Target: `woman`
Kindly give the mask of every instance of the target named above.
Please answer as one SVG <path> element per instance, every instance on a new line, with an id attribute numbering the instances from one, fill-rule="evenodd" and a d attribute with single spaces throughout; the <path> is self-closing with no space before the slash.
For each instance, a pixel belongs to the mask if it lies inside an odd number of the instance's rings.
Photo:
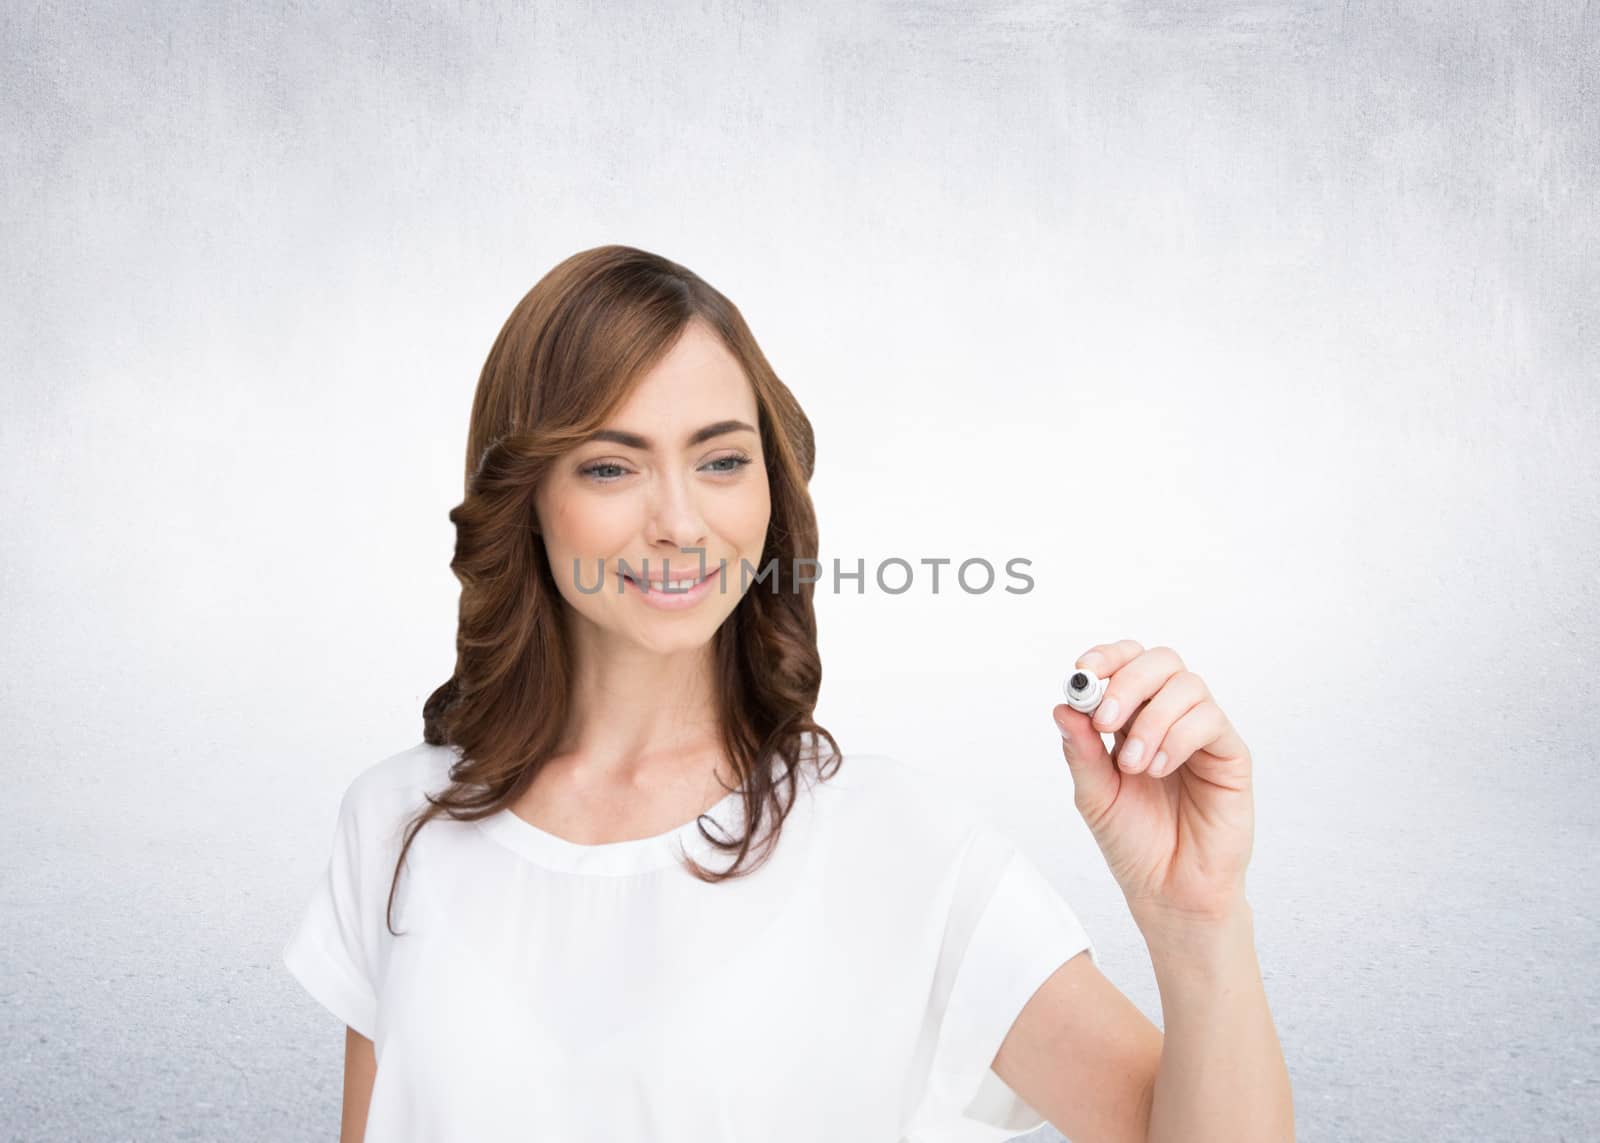
<path id="1" fill-rule="evenodd" d="M 288 969 L 347 1026 L 342 1140 L 998 1141 L 1048 1122 L 1076 1140 L 1292 1139 L 1290 1088 L 1257 969 L 1243 880 L 1253 832 L 1249 752 L 1200 681 L 1170 649 L 1123 641 L 1092 648 L 1076 661 L 1110 681 L 1094 721 L 1063 704 L 1054 710 L 1083 813 L 1149 944 L 1162 994 L 1166 1038 L 1102 974 L 1077 916 L 1019 850 L 950 790 L 890 756 L 846 753 L 812 717 L 821 678 L 807 559 L 817 556 L 811 425 L 729 301 L 684 267 L 636 249 L 607 245 L 561 262 L 520 301 L 491 349 L 475 395 L 453 569 L 462 583 L 456 672 L 424 705 L 424 742 L 366 768 L 344 794 L 327 874 L 283 954 Z M 1114 732 L 1120 771 L 1099 735 Z"/>

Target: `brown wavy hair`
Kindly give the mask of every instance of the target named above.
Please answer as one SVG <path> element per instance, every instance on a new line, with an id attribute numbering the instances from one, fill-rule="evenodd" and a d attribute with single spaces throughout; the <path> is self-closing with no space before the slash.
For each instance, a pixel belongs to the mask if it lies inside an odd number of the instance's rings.
<path id="1" fill-rule="evenodd" d="M 559 746 L 568 722 L 572 663 L 560 594 L 536 525 L 535 489 L 553 461 L 600 429 L 694 320 L 704 322 L 738 360 L 755 393 L 772 513 L 760 563 L 774 575 L 754 582 L 713 636 L 720 743 L 741 781 L 748 829 L 729 841 L 712 837 L 699 817 L 700 832 L 715 848 L 738 856 L 720 873 L 684 857 L 691 874 L 712 883 L 754 872 L 771 854 L 791 806 L 807 740 L 830 747 L 834 774 L 843 760 L 836 739 L 812 719 L 821 679 L 811 581 L 795 570 L 818 553 L 818 529 L 808 489 L 815 456 L 812 426 L 797 400 L 772 369 L 735 304 L 691 271 L 654 253 L 608 244 L 575 254 L 552 268 L 516 305 L 494 342 L 479 376 L 468 433 L 465 499 L 448 514 L 457 531 L 452 569 L 461 584 L 455 671 L 423 704 L 424 740 L 458 749 L 447 786 L 410 820 L 391 881 L 385 922 L 393 934 L 393 898 L 415 833 L 439 814 L 469 822 L 497 812 L 519 797 Z M 767 812 L 773 826 L 754 864 L 745 863 Z"/>

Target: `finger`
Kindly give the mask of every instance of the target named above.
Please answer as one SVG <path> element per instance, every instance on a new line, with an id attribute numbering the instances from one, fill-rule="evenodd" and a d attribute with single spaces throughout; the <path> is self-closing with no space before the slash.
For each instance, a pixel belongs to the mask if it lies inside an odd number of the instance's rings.
<path id="1" fill-rule="evenodd" d="M 1097 677 L 1107 680 L 1117 671 L 1143 652 L 1144 648 L 1137 640 L 1124 639 L 1111 643 L 1097 644 L 1080 655 L 1073 665 L 1093 671 Z M 1121 738 L 1112 731 L 1106 731 L 1114 734 L 1116 741 L 1115 750 L 1120 748 Z"/>
<path id="2" fill-rule="evenodd" d="M 1053 707 L 1053 717 L 1062 737 L 1062 750 L 1072 776 L 1075 805 L 1088 823 L 1093 825 L 1114 801 L 1120 780 L 1099 733 L 1092 726 L 1089 716 L 1063 703 Z"/>
<path id="3" fill-rule="evenodd" d="M 1185 764 L 1200 750 L 1210 748 L 1232 733 L 1226 716 L 1214 702 L 1207 700 L 1198 703 L 1173 723 L 1160 743 L 1149 767 L 1149 777 L 1160 778 L 1169 775 Z"/>
<path id="4" fill-rule="evenodd" d="M 1093 714 L 1095 725 L 1102 731 L 1111 732 L 1121 727 L 1131 719 L 1139 706 L 1154 696 L 1171 677 L 1184 669 L 1181 658 L 1169 647 L 1162 646 L 1141 652 L 1110 676 L 1105 693 Z"/>
<path id="5" fill-rule="evenodd" d="M 1148 770 L 1155 777 L 1154 759 L 1171 729 L 1189 710 L 1210 697 L 1204 681 L 1192 671 L 1180 670 L 1165 681 L 1160 688 L 1135 714 L 1125 725 L 1123 740 L 1114 756 L 1120 768 L 1126 773 L 1135 774 Z"/>
<path id="6" fill-rule="evenodd" d="M 1125 639 L 1112 643 L 1097 644 L 1080 655 L 1075 665 L 1092 671 L 1100 678 L 1108 678 L 1144 650 L 1143 646 L 1133 639 Z"/>

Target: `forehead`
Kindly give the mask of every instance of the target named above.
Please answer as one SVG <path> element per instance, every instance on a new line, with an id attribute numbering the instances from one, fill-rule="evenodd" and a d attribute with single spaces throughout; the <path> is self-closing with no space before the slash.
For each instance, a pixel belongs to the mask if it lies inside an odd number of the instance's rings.
<path id="1" fill-rule="evenodd" d="M 694 423 L 694 428 L 707 421 L 735 417 L 754 423 L 756 410 L 755 394 L 739 363 L 716 335 L 698 322 L 691 322 L 676 344 L 640 380 L 610 423 L 614 426 L 648 433 L 655 427 Z"/>

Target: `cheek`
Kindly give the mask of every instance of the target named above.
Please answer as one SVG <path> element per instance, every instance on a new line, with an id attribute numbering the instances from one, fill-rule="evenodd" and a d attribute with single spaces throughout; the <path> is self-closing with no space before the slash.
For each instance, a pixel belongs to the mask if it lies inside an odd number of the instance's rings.
<path id="1" fill-rule="evenodd" d="M 771 516 L 770 493 L 764 478 L 759 481 L 752 481 L 753 487 L 749 496 L 741 498 L 733 507 L 734 515 L 730 523 L 729 535 L 745 552 L 758 555 L 763 546 Z"/>
<path id="2" fill-rule="evenodd" d="M 577 611 L 594 614 L 594 609 L 611 605 L 603 598 L 605 580 L 602 564 L 620 552 L 634 550 L 630 542 L 636 531 L 637 520 L 617 504 L 607 504 L 597 498 L 586 503 L 579 497 L 555 497 L 541 516 L 546 557 L 561 594 Z M 592 590 L 598 585 L 603 589 L 599 592 Z"/>
<path id="3" fill-rule="evenodd" d="M 593 498 L 585 503 L 574 497 L 554 504 L 551 524 L 547 528 L 547 541 L 552 552 L 558 552 L 569 560 L 574 557 L 589 560 L 608 558 L 625 547 L 638 530 L 637 513 L 625 498 Z"/>

